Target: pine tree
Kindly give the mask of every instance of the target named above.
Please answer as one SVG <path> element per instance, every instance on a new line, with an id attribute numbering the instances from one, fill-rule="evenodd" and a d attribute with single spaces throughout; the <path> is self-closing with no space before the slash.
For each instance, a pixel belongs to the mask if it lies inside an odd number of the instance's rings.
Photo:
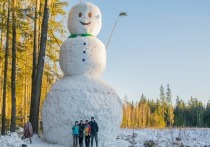
<path id="1" fill-rule="evenodd" d="M 44 65 L 44 61 L 46 52 L 46 48 L 47 34 L 48 28 L 49 10 L 49 0 L 45 0 L 44 15 L 43 14 L 42 29 L 41 35 L 40 50 L 38 60 L 37 72 L 36 77 L 36 83 L 35 87 L 36 87 L 35 91 L 34 100 L 34 104 L 32 110 L 32 114 L 31 118 L 32 124 L 34 130 L 35 131 L 33 132 L 38 134 L 39 110 L 41 95 L 42 80 Z"/>
<path id="2" fill-rule="evenodd" d="M 13 5 L 12 10 L 12 65 L 11 82 L 11 88 L 12 88 L 11 90 L 12 104 L 11 117 L 11 121 L 10 132 L 15 132 L 16 126 L 16 0 L 13 0 L 12 3 L 12 7 Z"/>
<path id="3" fill-rule="evenodd" d="M 4 80 L 3 95 L 2 110 L 2 122 L 1 135 L 5 135 L 6 131 L 6 97 L 7 93 L 6 95 L 7 87 L 7 78 L 8 66 L 8 62 L 9 46 L 9 31 L 10 27 L 9 29 L 10 23 L 10 0 L 8 0 L 8 9 L 7 14 L 8 12 L 7 19 L 7 26 L 6 41 L 5 55 L 5 59 L 4 74 Z"/>
<path id="4" fill-rule="evenodd" d="M 180 99 L 178 95 L 176 101 L 176 106 L 174 112 L 175 116 L 174 121 L 174 126 L 186 126 L 186 120 L 187 122 L 186 117 L 186 105 L 183 101 L 183 100 Z"/>
<path id="5" fill-rule="evenodd" d="M 124 96 L 123 105 L 123 117 L 121 126 L 122 128 L 126 128 L 127 126 L 127 115 L 126 111 L 127 113 L 127 108 L 128 100 L 126 95 Z"/>
<path id="6" fill-rule="evenodd" d="M 160 91 L 160 99 L 161 105 L 160 109 L 162 110 L 158 110 L 161 112 L 159 112 L 162 117 L 164 117 L 165 124 L 167 124 L 167 116 L 166 118 L 167 112 L 167 103 L 165 94 L 163 86 L 161 84 Z"/>
<path id="7" fill-rule="evenodd" d="M 204 123 L 205 127 L 210 127 L 210 99 L 207 104 L 206 109 L 204 115 Z"/>
<path id="8" fill-rule="evenodd" d="M 166 99 L 167 103 L 166 114 L 167 126 L 173 127 L 172 126 L 174 122 L 174 116 L 172 102 L 172 96 L 169 84 L 167 86 Z"/>
<path id="9" fill-rule="evenodd" d="M 31 92 L 32 90 L 31 95 L 31 99 L 30 116 L 34 115 L 33 114 L 33 112 L 35 97 L 34 98 L 35 93 L 36 78 L 37 68 L 37 57 L 38 51 L 39 35 L 39 26 L 38 21 L 39 21 L 38 19 L 39 15 L 40 11 L 39 13 L 40 5 L 40 0 L 36 0 L 35 2 L 35 6 L 34 23 L 34 30 L 33 47 L 33 54 L 32 75 L 32 81 Z M 30 122 L 33 122 L 32 117 L 30 117 Z"/>

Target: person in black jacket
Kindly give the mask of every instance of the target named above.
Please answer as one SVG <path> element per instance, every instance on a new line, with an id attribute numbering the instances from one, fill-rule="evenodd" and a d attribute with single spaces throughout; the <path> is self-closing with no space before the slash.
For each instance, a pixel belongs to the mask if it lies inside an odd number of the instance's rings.
<path id="1" fill-rule="evenodd" d="M 94 117 L 91 117 L 91 122 L 89 123 L 91 127 L 91 147 L 93 147 L 93 141 L 95 137 L 96 147 L 98 147 L 98 134 L 97 136 L 99 129 L 97 122 L 94 120 Z"/>
<path id="2" fill-rule="evenodd" d="M 84 146 L 83 145 L 84 131 L 85 126 L 83 122 L 83 120 L 81 120 L 79 126 L 79 143 L 80 147 Z"/>

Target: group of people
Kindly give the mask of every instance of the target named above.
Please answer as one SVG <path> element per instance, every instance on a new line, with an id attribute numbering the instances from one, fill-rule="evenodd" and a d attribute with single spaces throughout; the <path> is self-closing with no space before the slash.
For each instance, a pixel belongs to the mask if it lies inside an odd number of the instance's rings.
<path id="1" fill-rule="evenodd" d="M 98 134 L 99 128 L 97 123 L 94 118 L 95 117 L 91 117 L 91 121 L 85 120 L 85 124 L 82 119 L 81 121 L 80 119 L 80 123 L 79 124 L 77 120 L 72 128 L 73 136 L 73 143 L 75 147 L 77 147 L 78 143 L 78 139 L 79 141 L 79 146 L 82 147 L 83 145 L 83 141 L 85 137 L 85 143 L 86 147 L 89 147 L 90 145 L 90 141 L 91 143 L 91 147 L 93 147 L 93 141 L 95 138 L 96 146 L 97 147 L 98 147 Z"/>

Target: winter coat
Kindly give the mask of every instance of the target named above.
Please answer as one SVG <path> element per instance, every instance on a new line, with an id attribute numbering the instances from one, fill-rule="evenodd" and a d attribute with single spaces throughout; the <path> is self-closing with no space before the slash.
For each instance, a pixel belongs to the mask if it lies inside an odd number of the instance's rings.
<path id="1" fill-rule="evenodd" d="M 99 129 L 98 125 L 96 121 L 93 121 L 92 123 L 92 121 L 89 123 L 91 127 L 91 135 L 96 135 L 98 133 Z"/>
<path id="2" fill-rule="evenodd" d="M 28 121 L 24 126 L 24 136 L 27 138 L 29 138 L 33 136 L 33 131 L 32 124 Z"/>
<path id="3" fill-rule="evenodd" d="M 88 124 L 86 124 L 85 127 L 84 131 L 85 129 L 85 136 L 90 136 L 91 132 L 91 126 Z"/>
<path id="4" fill-rule="evenodd" d="M 85 125 L 83 124 L 84 125 L 79 124 L 79 137 L 83 137 L 84 135 L 84 131 Z"/>
<path id="5" fill-rule="evenodd" d="M 78 125 L 74 125 L 72 128 L 73 134 L 75 135 L 79 135 L 79 126 Z"/>

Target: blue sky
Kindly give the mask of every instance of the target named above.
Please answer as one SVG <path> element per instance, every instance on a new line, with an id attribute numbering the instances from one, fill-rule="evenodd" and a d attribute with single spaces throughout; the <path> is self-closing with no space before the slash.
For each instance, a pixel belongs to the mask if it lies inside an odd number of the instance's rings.
<path id="1" fill-rule="evenodd" d="M 169 84 L 172 91 L 173 99 L 174 103 L 177 95 L 185 101 L 189 100 L 191 96 L 195 97 L 206 103 L 210 98 L 210 0 L 134 0 L 130 1 L 126 0 L 121 1 L 117 0 L 89 0 L 101 9 L 103 18 L 103 26 L 98 38 L 106 44 L 117 17 L 119 13 L 123 11 L 127 12 L 128 16 L 120 18 L 107 51 L 107 66 L 102 78 L 112 85 L 116 90 L 122 99 L 126 94 L 130 101 L 131 100 L 138 101 L 142 93 L 148 98 L 155 99 L 159 97 L 159 90 L 161 83 L 166 89 L 166 85 Z M 67 13 L 73 5 L 79 2 L 79 0 L 71 0 L 66 8 Z"/>

